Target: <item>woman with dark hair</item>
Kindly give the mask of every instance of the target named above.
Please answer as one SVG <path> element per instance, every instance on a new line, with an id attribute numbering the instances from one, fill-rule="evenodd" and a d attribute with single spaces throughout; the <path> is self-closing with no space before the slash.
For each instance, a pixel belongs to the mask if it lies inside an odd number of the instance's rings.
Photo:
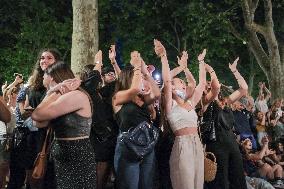
<path id="1" fill-rule="evenodd" d="M 96 189 L 96 176 L 95 157 L 89 138 L 92 120 L 92 108 L 90 99 L 88 95 L 84 90 L 80 88 L 81 81 L 75 78 L 73 73 L 67 64 L 60 62 L 49 67 L 44 74 L 44 80 L 43 82 L 49 89 L 46 96 L 33 112 L 32 115 L 32 119 L 36 122 L 36 126 L 40 128 L 50 125 L 54 130 L 55 140 L 51 149 L 51 156 L 54 160 L 56 180 L 56 188 L 60 188 L 76 189 L 81 188 Z"/>
<path id="2" fill-rule="evenodd" d="M 142 60 L 138 51 L 131 52 L 131 60 L 130 62 L 133 67 L 129 67 L 122 70 L 118 78 L 114 95 L 112 99 L 113 108 L 114 110 L 116 119 L 119 126 L 120 133 L 118 137 L 115 151 L 114 164 L 116 173 L 117 189 L 152 189 L 153 185 L 155 165 L 155 157 L 154 146 L 146 146 L 147 153 L 141 156 L 130 150 L 127 146 L 135 145 L 135 144 L 126 142 L 128 137 L 132 132 L 130 131 L 137 131 L 137 128 L 141 128 L 146 132 L 153 127 L 148 107 L 151 104 L 160 97 L 160 90 L 153 78 L 150 76 L 145 64 Z M 150 88 L 148 90 L 144 90 L 143 83 L 147 83 Z M 140 136 L 138 130 L 137 134 Z"/>
<path id="3" fill-rule="evenodd" d="M 81 76 L 84 88 L 89 94 L 92 99 L 93 103 L 92 129 L 91 128 L 90 139 L 92 144 L 94 148 L 96 160 L 97 170 L 97 188 L 101 189 L 106 187 L 108 179 L 110 175 L 113 170 L 113 163 L 116 141 L 118 133 L 118 126 L 115 120 L 114 120 L 112 104 L 112 97 L 114 92 L 115 86 L 116 75 L 120 72 L 120 70 L 115 60 L 115 49 L 113 45 L 112 45 L 109 52 L 109 57 L 113 68 L 107 67 L 102 67 L 102 52 L 100 51 L 96 54 L 95 65 L 86 65 Z"/>
<path id="4" fill-rule="evenodd" d="M 36 64 L 35 65 L 31 76 L 29 80 L 28 87 L 22 88 L 17 99 L 17 105 L 19 109 L 18 113 L 22 116 L 16 116 L 16 128 L 18 134 L 17 136 L 20 142 L 16 146 L 14 149 L 12 149 L 10 161 L 10 178 L 8 186 L 9 189 L 20 188 L 24 185 L 24 183 L 26 176 L 26 169 L 27 171 L 27 188 L 31 187 L 34 188 L 41 188 L 40 183 L 36 182 L 31 183 L 30 180 L 32 170 L 35 159 L 39 151 L 44 137 L 45 129 L 34 130 L 32 131 L 23 124 L 22 118 L 27 119 L 31 114 L 32 110 L 36 108 L 41 101 L 45 94 L 46 90 L 43 84 L 43 80 L 44 70 L 49 66 L 61 60 L 60 53 L 55 49 L 42 49 L 38 55 Z"/>
<path id="5" fill-rule="evenodd" d="M 233 111 L 228 107 L 247 93 L 248 87 L 245 80 L 237 70 L 238 57 L 233 64 L 229 64 L 230 69 L 234 75 L 238 83 L 240 88 L 228 96 L 225 97 L 223 88 L 220 89 L 220 85 L 216 83 L 216 75 L 212 77 L 212 85 L 204 96 L 203 99 L 203 110 L 200 111 L 205 113 L 203 113 L 203 121 L 211 123 L 212 118 L 214 122 L 215 134 L 216 137 L 209 138 L 203 138 L 203 141 L 206 145 L 206 151 L 212 152 L 215 154 L 217 161 L 217 172 L 215 180 L 206 184 L 209 189 L 214 189 L 218 188 L 227 189 L 247 189 L 245 178 L 241 154 L 237 143 L 235 134 L 233 133 L 234 121 Z M 215 71 L 213 69 L 210 73 Z M 214 77 L 215 78 L 215 82 L 213 82 Z"/>

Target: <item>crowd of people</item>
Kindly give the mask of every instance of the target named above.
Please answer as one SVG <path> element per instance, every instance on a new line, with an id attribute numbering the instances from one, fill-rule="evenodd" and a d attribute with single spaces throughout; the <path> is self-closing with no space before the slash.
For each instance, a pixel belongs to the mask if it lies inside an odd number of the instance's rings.
<path id="1" fill-rule="evenodd" d="M 27 80 L 19 73 L 14 74 L 15 80 L 9 85 L 1 76 L 0 115 L 0 188 L 17 189 L 76 189 L 80 188 L 93 189 L 245 189 L 259 188 L 263 189 L 284 188 L 283 180 L 284 152 L 284 124 L 283 99 L 271 100 L 271 93 L 264 82 L 259 82 L 259 94 L 255 100 L 248 93 L 248 85 L 237 68 L 238 58 L 228 66 L 238 84 L 237 90 L 220 83 L 214 70 L 210 65 L 205 63 L 206 48 L 196 57 L 199 63 L 199 77 L 197 82 L 188 67 L 188 54 L 184 50 L 177 60 L 178 66 L 171 70 L 168 62 L 167 51 L 160 41 L 154 39 L 154 51 L 160 60 L 161 68 L 161 80 L 153 77 L 155 67 L 144 62 L 139 52 L 131 51 L 130 62 L 121 69 L 116 61 L 115 45 L 110 46 L 109 55 L 110 66 L 104 66 L 102 51 L 98 51 L 95 57 L 95 62 L 87 65 L 78 73 L 73 73 L 68 64 L 62 61 L 60 53 L 55 49 L 43 49 L 39 54 L 32 73 Z M 45 174 L 40 179 L 33 176 L 36 159 L 45 142 L 49 133 Z M 217 171 L 213 181 L 205 181 L 205 152 L 212 152 L 216 158 Z M 206 75 L 210 75 L 210 80 L 206 81 Z"/>

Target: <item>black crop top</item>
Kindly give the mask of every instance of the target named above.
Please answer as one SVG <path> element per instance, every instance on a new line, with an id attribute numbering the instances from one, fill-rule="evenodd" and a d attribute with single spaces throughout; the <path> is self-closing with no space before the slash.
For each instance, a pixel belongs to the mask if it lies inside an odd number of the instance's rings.
<path id="1" fill-rule="evenodd" d="M 130 102 L 123 105 L 122 105 L 121 109 L 117 112 L 115 116 L 116 116 L 117 122 L 121 131 L 124 132 L 128 131 L 130 128 L 138 126 L 141 122 L 146 121 L 149 123 L 151 122 L 150 115 L 147 104 L 144 103 L 141 107 L 137 105 L 137 104 L 133 102 Z"/>
<path id="2" fill-rule="evenodd" d="M 55 137 L 60 138 L 68 138 L 84 136 L 89 136 L 91 127 L 92 120 L 91 118 L 83 117 L 78 114 L 74 112 L 67 114 L 59 117 L 52 121 L 52 125 L 54 130 L 55 136 Z"/>

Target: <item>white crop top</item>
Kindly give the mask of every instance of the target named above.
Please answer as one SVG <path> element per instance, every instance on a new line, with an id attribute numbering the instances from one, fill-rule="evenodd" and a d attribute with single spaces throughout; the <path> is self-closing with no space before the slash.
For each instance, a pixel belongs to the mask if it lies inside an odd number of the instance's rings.
<path id="1" fill-rule="evenodd" d="M 173 132 L 186 127 L 197 127 L 197 121 L 198 117 L 195 111 L 195 109 L 189 110 L 189 111 L 182 107 L 177 104 L 176 101 L 173 100 L 173 106 L 170 112 L 171 113 L 168 113 L 167 117 L 170 124 L 170 126 Z"/>

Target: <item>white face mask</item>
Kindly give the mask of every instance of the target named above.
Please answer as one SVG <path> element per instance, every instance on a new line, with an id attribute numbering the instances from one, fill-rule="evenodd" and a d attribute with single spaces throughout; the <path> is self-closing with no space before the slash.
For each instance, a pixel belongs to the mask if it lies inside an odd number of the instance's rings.
<path id="1" fill-rule="evenodd" d="M 178 97 L 182 98 L 184 101 L 186 97 L 185 91 L 184 93 L 182 90 L 175 90 L 176 93 Z"/>

